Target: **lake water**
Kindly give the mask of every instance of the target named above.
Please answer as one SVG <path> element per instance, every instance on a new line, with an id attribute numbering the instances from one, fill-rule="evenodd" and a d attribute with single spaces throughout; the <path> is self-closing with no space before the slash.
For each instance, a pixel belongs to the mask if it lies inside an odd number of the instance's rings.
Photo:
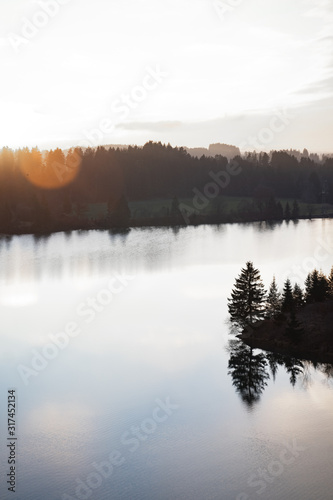
<path id="1" fill-rule="evenodd" d="M 242 266 L 250 259 L 260 271 L 267 288 L 275 274 L 280 287 L 287 276 L 302 285 L 308 271 L 316 267 L 328 273 L 333 263 L 333 220 L 316 220 L 270 226 L 262 223 L 155 229 L 135 229 L 123 234 L 99 231 L 61 233 L 46 237 L 20 236 L 0 239 L 1 372 L 0 376 L 1 424 L 1 499 L 38 500 L 53 499 L 214 500 L 281 499 L 330 500 L 333 492 L 333 367 L 321 364 L 315 367 L 300 360 L 277 359 L 258 350 L 252 352 L 234 340 L 227 323 L 227 298 Z M 16 442 L 7 439 L 7 392 L 10 388 L 16 391 Z M 16 494 L 7 490 L 9 443 L 15 444 Z"/>

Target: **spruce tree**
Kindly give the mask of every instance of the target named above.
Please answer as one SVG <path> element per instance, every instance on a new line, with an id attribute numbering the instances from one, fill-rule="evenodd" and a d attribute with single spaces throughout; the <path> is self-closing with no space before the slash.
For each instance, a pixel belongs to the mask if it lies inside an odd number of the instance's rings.
<path id="1" fill-rule="evenodd" d="M 328 297 L 329 293 L 330 286 L 330 282 L 323 273 L 315 269 L 312 273 L 309 273 L 307 277 L 305 282 L 306 292 L 306 303 L 315 302 L 322 302 Z"/>
<path id="2" fill-rule="evenodd" d="M 282 311 L 285 312 L 290 312 L 292 311 L 294 307 L 294 303 L 293 292 L 291 283 L 289 279 L 287 279 L 284 284 L 283 292 L 282 297 Z"/>
<path id="3" fill-rule="evenodd" d="M 328 297 L 332 299 L 333 297 L 333 265 L 330 272 L 330 273 L 327 280 L 328 284 Z"/>
<path id="4" fill-rule="evenodd" d="M 326 276 L 324 275 L 322 271 L 321 270 L 318 276 L 319 281 L 318 286 L 317 295 L 316 299 L 320 302 L 324 301 L 328 296 L 329 292 L 329 282 Z"/>
<path id="5" fill-rule="evenodd" d="M 266 293 L 261 278 L 259 270 L 255 269 L 252 262 L 246 262 L 246 267 L 242 269 L 240 275 L 235 281 L 235 285 L 228 300 L 228 308 L 231 321 L 241 328 L 248 326 L 252 326 L 258 320 L 263 319 L 265 311 L 265 295 Z"/>
<path id="6" fill-rule="evenodd" d="M 304 283 L 305 287 L 305 299 L 306 303 L 307 303 L 311 302 L 312 284 L 312 274 L 310 273 L 309 272 Z"/>
<path id="7" fill-rule="evenodd" d="M 281 296 L 278 290 L 278 288 L 276 284 L 275 276 L 274 276 L 269 289 L 266 304 L 266 314 L 268 318 L 273 318 L 277 316 L 281 309 Z"/>
<path id="8" fill-rule="evenodd" d="M 303 292 L 300 286 L 296 283 L 294 286 L 293 291 L 293 295 L 294 303 L 296 308 L 302 306 L 304 302 L 304 297 Z"/>

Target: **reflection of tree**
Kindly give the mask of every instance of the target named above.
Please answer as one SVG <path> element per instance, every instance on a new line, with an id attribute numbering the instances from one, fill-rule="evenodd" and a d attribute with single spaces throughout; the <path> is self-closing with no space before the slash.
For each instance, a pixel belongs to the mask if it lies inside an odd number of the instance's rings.
<path id="1" fill-rule="evenodd" d="M 253 349 L 244 343 L 238 340 L 229 340 L 228 350 L 230 354 L 228 366 L 228 374 L 231 375 L 233 385 L 241 396 L 242 400 L 250 407 L 255 403 L 259 401 L 261 395 L 267 385 L 267 381 L 270 377 L 268 370 L 269 368 L 274 381 L 279 367 L 283 367 L 286 372 L 289 376 L 290 383 L 294 387 L 298 379 L 303 387 L 307 388 L 311 381 L 311 372 L 310 368 L 318 369 L 324 374 L 327 379 L 327 383 L 333 379 L 333 365 L 329 364 L 319 364 L 313 361 L 303 361 L 293 356 L 278 354 L 270 352 L 261 352 L 254 354 Z"/>
<path id="2" fill-rule="evenodd" d="M 288 374 L 290 375 L 290 383 L 295 386 L 298 376 L 302 374 L 305 378 L 304 365 L 300 359 L 286 355 L 279 354 L 271 352 L 266 352 L 265 355 L 266 358 L 270 367 L 273 378 L 275 381 L 277 370 L 278 372 L 278 366 L 283 366 Z M 308 372 L 305 373 L 308 375 Z"/>
<path id="3" fill-rule="evenodd" d="M 271 352 L 267 352 L 266 354 L 266 358 L 268 362 L 271 372 L 273 379 L 275 382 L 277 371 L 278 373 L 278 366 L 282 364 L 282 356 L 280 356 L 276 354 Z"/>
<path id="4" fill-rule="evenodd" d="M 333 387 L 333 365 L 324 363 L 322 364 L 320 364 L 319 368 L 320 372 L 324 374 L 325 378 L 324 384 L 325 382 L 328 387 Z"/>
<path id="5" fill-rule="evenodd" d="M 230 355 L 228 367 L 232 380 L 237 392 L 241 395 L 242 400 L 250 407 L 252 407 L 254 403 L 259 401 L 261 393 L 263 392 L 269 378 L 269 375 L 267 371 L 267 362 L 264 353 L 254 354 L 254 353 L 252 348 L 239 341 L 230 341 L 229 345 L 230 351 Z"/>
<path id="6" fill-rule="evenodd" d="M 304 367 L 302 363 L 299 359 L 291 357 L 285 357 L 284 362 L 284 366 L 286 370 L 290 377 L 290 383 L 294 386 L 295 386 L 297 379 L 298 375 L 303 374 L 303 369 Z"/>

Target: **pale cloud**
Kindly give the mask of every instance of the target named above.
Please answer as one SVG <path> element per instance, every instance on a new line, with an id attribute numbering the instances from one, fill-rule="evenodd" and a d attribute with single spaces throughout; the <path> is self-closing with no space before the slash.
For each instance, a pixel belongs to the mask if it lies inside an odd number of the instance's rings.
<path id="1" fill-rule="evenodd" d="M 308 8 L 303 14 L 304 17 L 315 18 L 323 19 L 324 18 L 326 22 L 333 20 L 331 16 L 333 12 L 333 8 L 331 0 L 305 0 L 305 4 Z"/>
<path id="2" fill-rule="evenodd" d="M 208 0 L 171 0 L 162 6 L 152 0 L 71 1 L 17 53 L 8 43 L 7 32 L 20 29 L 23 16 L 31 17 L 40 4 L 23 1 L 11 2 L 3 0 L 0 4 L 0 45 L 4 78 L 0 83 L 1 129 L 3 141 L 10 145 L 38 144 L 43 147 L 58 140 L 67 145 L 70 140 L 79 143 L 84 129 L 94 128 L 106 116 L 116 125 L 114 136 L 104 140 L 119 140 L 124 143 L 144 142 L 151 139 L 181 145 L 200 146 L 214 142 L 238 143 L 241 139 L 233 120 L 240 116 L 256 130 L 258 120 L 254 117 L 268 117 L 278 107 L 300 110 L 307 126 L 299 127 L 299 134 L 290 135 L 290 142 L 303 136 L 305 142 L 314 136 L 312 124 L 305 119 L 309 110 L 332 95 L 332 2 L 324 0 L 254 0 L 243 2 L 229 13 L 225 23 L 221 21 Z M 142 82 L 147 66 L 158 64 L 170 74 L 159 88 L 133 109 L 126 123 L 120 123 L 111 108 L 112 102 Z M 332 134 L 329 110 L 320 113 Z M 318 147 L 323 148 L 322 135 L 318 140 Z"/>
<path id="3" fill-rule="evenodd" d="M 126 130 L 135 130 L 156 131 L 160 132 L 165 131 L 174 130 L 182 125 L 180 121 L 161 121 L 159 122 L 134 122 L 118 124 L 117 127 L 118 128 Z"/>

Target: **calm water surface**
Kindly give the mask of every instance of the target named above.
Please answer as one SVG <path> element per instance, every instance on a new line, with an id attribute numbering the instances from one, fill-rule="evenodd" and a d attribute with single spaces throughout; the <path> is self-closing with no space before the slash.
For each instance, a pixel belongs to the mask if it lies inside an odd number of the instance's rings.
<path id="1" fill-rule="evenodd" d="M 26 500 L 110 499 L 165 500 L 174 499 L 215 500 L 279 499 L 330 500 L 333 492 L 333 370 L 327 365 L 314 366 L 301 360 L 279 359 L 257 350 L 253 352 L 234 341 L 227 323 L 227 297 L 242 266 L 250 259 L 259 268 L 267 288 L 274 273 L 280 286 L 287 276 L 302 284 L 308 271 L 315 266 L 328 273 L 333 263 L 333 222 L 328 219 L 270 226 L 262 224 L 210 226 L 175 229 L 136 229 L 123 234 L 93 231 L 56 234 L 46 238 L 24 236 L 0 239 L 1 385 L 1 473 L 0 498 Z M 7 490 L 7 390 L 15 387 L 17 396 L 16 495 Z"/>

